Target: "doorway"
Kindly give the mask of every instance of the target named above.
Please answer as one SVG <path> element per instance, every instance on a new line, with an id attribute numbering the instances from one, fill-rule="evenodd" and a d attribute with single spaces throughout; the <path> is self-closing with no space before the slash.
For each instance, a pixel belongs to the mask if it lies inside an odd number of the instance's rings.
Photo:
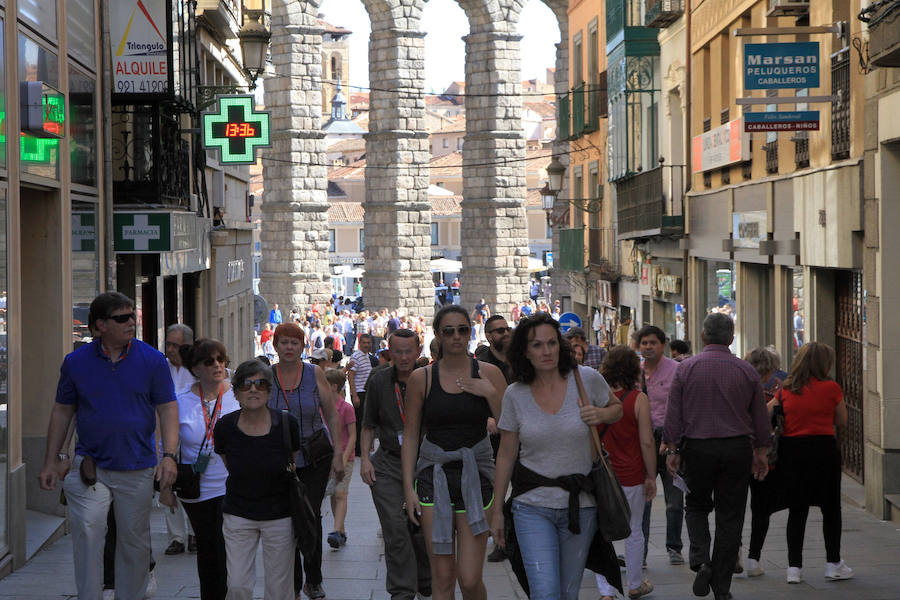
<path id="1" fill-rule="evenodd" d="M 847 426 L 838 430 L 838 438 L 844 470 L 852 477 L 862 483 L 864 479 L 863 395 L 864 307 L 862 276 L 861 271 L 836 271 L 835 276 L 835 307 L 836 317 L 835 340 L 836 362 L 835 369 L 837 383 L 841 386 L 849 417 Z"/>

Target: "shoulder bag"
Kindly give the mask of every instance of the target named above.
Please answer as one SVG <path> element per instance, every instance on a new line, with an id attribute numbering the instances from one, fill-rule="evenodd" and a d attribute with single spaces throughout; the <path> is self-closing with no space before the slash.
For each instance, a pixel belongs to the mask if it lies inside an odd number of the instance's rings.
<path id="1" fill-rule="evenodd" d="M 308 466 L 316 465 L 322 460 L 332 458 L 334 450 L 326 430 L 324 418 L 322 418 L 323 427 L 307 437 L 303 437 L 302 414 L 302 405 L 297 408 L 301 420 L 300 427 L 301 445 L 300 449 Z M 315 369 L 308 369 L 304 364 L 300 368 L 304 370 L 298 390 L 298 401 L 302 403 L 302 397 L 310 378 L 313 388 L 317 385 L 315 378 Z M 284 398 L 286 410 L 289 408 L 287 393 L 282 386 L 276 371 L 275 378 Z M 316 399 L 316 410 L 320 412 L 319 403 Z"/>
<path id="2" fill-rule="evenodd" d="M 601 437 L 598 433 L 596 427 L 590 426 L 592 453 L 595 458 L 591 468 L 590 477 L 593 483 L 597 511 L 598 529 L 607 541 L 621 540 L 630 536 L 631 532 L 630 520 L 631 512 L 620 483 L 608 462 L 606 453 L 601 444 Z M 586 407 L 589 403 L 577 365 L 574 370 L 575 380 L 578 388 L 579 402 L 580 407 Z"/>
<path id="3" fill-rule="evenodd" d="M 311 554 L 316 544 L 316 537 L 315 532 L 318 527 L 318 521 L 314 510 L 309 500 L 306 486 L 298 477 L 291 447 L 289 430 L 290 424 L 287 413 L 282 411 L 281 418 L 283 445 L 287 460 L 285 476 L 288 482 L 292 524 L 294 535 L 299 541 L 300 550 L 305 555 Z"/>
<path id="4" fill-rule="evenodd" d="M 196 499 L 200 497 L 200 481 L 201 473 L 196 471 L 193 464 L 181 463 L 181 453 L 179 450 L 179 459 L 177 462 L 177 473 L 175 482 L 172 485 L 172 491 L 178 498 L 190 500 Z"/>
<path id="5" fill-rule="evenodd" d="M 772 431 L 770 439 L 770 445 L 767 451 L 767 461 L 769 465 L 773 465 L 777 462 L 780 438 L 783 432 L 785 419 L 784 411 L 782 403 L 782 391 L 779 387 L 778 396 L 778 402 L 774 405 L 771 420 Z"/>

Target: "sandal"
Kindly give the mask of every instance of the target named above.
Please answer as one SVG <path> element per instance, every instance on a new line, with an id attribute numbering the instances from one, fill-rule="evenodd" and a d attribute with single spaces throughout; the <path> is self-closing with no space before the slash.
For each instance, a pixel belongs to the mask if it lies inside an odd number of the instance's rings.
<path id="1" fill-rule="evenodd" d="M 602 595 L 599 600 L 615 600 L 617 599 L 613 596 L 607 595 Z"/>
<path id="2" fill-rule="evenodd" d="M 644 580 L 637 589 L 633 589 L 628 591 L 628 596 L 631 600 L 635 600 L 641 597 L 652 593 L 654 588 L 652 584 L 649 580 Z"/>

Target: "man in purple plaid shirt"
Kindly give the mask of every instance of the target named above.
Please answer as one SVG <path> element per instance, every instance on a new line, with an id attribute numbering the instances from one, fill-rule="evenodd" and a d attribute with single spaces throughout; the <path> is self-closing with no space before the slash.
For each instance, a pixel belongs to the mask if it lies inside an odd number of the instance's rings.
<path id="1" fill-rule="evenodd" d="M 585 358 L 583 365 L 598 370 L 602 362 L 606 355 L 606 350 L 599 346 L 588 343 L 584 329 L 580 327 L 572 327 L 566 331 L 564 335 L 571 345 L 577 345 L 583 347 Z"/>
<path id="2" fill-rule="evenodd" d="M 732 575 L 738 556 L 750 477 L 762 480 L 768 472 L 766 452 L 770 436 L 769 418 L 758 373 L 748 363 L 732 355 L 728 347 L 734 339 L 734 322 L 729 316 L 713 312 L 703 322 L 702 339 L 705 345 L 702 352 L 680 363 L 671 384 L 663 434 L 668 469 L 673 476 L 678 473 L 684 456 L 684 480 L 689 491 L 685 500 L 685 520 L 690 540 L 690 568 L 697 573 L 693 586 L 694 595 L 707 596 L 712 588 L 717 600 L 729 600 Z M 708 516 L 713 509 L 716 514 L 715 540 L 711 549 Z"/>

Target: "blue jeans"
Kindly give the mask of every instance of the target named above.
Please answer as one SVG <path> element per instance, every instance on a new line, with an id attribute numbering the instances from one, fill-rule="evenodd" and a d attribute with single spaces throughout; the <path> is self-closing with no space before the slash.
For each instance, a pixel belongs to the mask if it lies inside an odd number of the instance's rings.
<path id="1" fill-rule="evenodd" d="M 657 456 L 657 472 L 662 482 L 666 509 L 666 549 L 681 552 L 683 547 L 682 536 L 682 527 L 684 519 L 684 493 L 674 485 L 673 479 L 667 468 L 664 456 Z M 643 555 L 646 562 L 650 535 L 649 528 L 651 519 L 652 499 L 645 504 L 643 515 L 642 526 L 644 537 L 644 546 Z M 661 433 L 659 429 L 654 432 L 656 442 L 654 447 L 659 448 L 661 441 Z"/>
<path id="2" fill-rule="evenodd" d="M 597 527 L 595 507 L 580 508 L 580 518 L 581 535 L 574 535 L 568 529 L 568 509 L 555 509 L 536 506 L 514 500 L 512 506 L 516 533 L 529 583 L 531 600 L 577 600 L 589 549 Z"/>

